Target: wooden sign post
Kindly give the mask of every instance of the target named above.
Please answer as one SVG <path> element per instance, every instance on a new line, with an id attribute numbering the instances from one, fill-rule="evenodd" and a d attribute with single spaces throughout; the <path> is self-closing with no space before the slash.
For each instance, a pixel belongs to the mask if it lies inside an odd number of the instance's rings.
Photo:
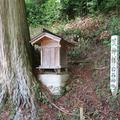
<path id="1" fill-rule="evenodd" d="M 83 107 L 84 106 L 80 107 L 80 120 L 84 120 L 83 111 Z"/>
<path id="2" fill-rule="evenodd" d="M 118 35 L 115 35 L 111 36 L 111 55 L 110 70 L 110 88 L 113 96 L 116 96 L 118 90 L 118 86 L 119 74 L 119 36 Z"/>

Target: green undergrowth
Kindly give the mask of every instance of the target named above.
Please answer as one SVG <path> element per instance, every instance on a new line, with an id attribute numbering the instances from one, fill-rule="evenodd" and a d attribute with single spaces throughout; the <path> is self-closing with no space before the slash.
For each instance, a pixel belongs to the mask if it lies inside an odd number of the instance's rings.
<path id="1" fill-rule="evenodd" d="M 76 42 L 76 46 L 72 49 L 68 51 L 68 55 L 71 57 L 80 57 L 85 58 L 88 52 L 89 51 L 93 48 L 99 44 L 104 45 L 108 47 L 110 47 L 110 36 L 115 34 L 116 35 L 120 35 L 120 16 L 119 16 L 114 13 L 110 13 L 109 15 L 100 14 L 99 16 L 93 17 L 92 16 L 93 21 L 98 19 L 99 21 L 99 27 L 95 31 L 87 31 L 87 28 L 86 29 L 87 32 L 83 32 L 81 29 L 77 28 L 72 28 L 66 29 L 66 24 L 72 23 L 73 22 L 74 24 L 74 20 L 70 21 L 62 21 L 56 22 L 52 25 L 48 26 L 40 25 L 37 27 L 30 27 L 31 35 L 32 36 L 34 36 L 40 33 L 41 33 L 42 29 L 43 28 L 45 27 L 46 28 L 52 32 L 57 34 L 59 35 L 66 40 L 70 42 L 73 41 L 71 42 L 75 41 Z M 109 34 L 106 38 L 105 33 Z M 78 21 L 79 23 L 79 19 L 77 17 Z"/>
<path id="2" fill-rule="evenodd" d="M 16 112 L 16 110 L 14 104 L 10 101 L 12 100 L 7 100 L 4 106 L 4 108 L 3 106 L 1 110 L 0 108 L 0 120 L 4 120 L 2 119 L 6 120 L 4 119 L 8 120 L 12 120 Z"/>

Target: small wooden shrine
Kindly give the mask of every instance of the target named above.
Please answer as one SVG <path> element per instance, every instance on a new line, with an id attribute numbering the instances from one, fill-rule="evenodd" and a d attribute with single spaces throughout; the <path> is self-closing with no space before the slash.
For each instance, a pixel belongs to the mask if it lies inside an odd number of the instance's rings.
<path id="1" fill-rule="evenodd" d="M 37 44 L 39 46 L 40 52 L 40 66 L 37 68 L 45 70 L 49 69 L 58 70 L 60 73 L 60 71 L 62 68 L 67 69 L 67 52 L 68 48 L 73 47 L 74 45 L 74 44 L 65 40 L 59 36 L 45 29 L 44 28 L 42 33 L 38 35 L 33 38 L 31 38 L 33 39 L 29 42 L 33 45 Z"/>

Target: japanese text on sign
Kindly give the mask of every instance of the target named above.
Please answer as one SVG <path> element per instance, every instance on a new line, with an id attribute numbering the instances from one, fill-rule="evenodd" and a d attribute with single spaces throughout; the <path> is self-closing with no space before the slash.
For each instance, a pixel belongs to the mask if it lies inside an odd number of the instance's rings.
<path id="1" fill-rule="evenodd" d="M 110 88 L 113 96 L 114 94 L 114 97 L 117 93 L 118 88 L 118 84 L 119 74 L 118 75 L 119 69 L 119 63 L 118 65 L 119 57 L 119 36 L 115 35 L 111 37 L 111 57 L 110 72 Z"/>

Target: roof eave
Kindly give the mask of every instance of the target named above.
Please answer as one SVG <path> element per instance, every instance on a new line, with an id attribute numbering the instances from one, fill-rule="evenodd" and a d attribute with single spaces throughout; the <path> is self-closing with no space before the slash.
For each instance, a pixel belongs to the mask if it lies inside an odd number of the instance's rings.
<path id="1" fill-rule="evenodd" d="M 37 36 L 33 38 L 32 39 L 30 42 L 32 45 L 36 43 L 44 37 L 47 37 L 54 40 L 58 42 L 60 42 L 62 38 L 59 37 L 51 34 L 49 33 L 42 33 Z"/>

